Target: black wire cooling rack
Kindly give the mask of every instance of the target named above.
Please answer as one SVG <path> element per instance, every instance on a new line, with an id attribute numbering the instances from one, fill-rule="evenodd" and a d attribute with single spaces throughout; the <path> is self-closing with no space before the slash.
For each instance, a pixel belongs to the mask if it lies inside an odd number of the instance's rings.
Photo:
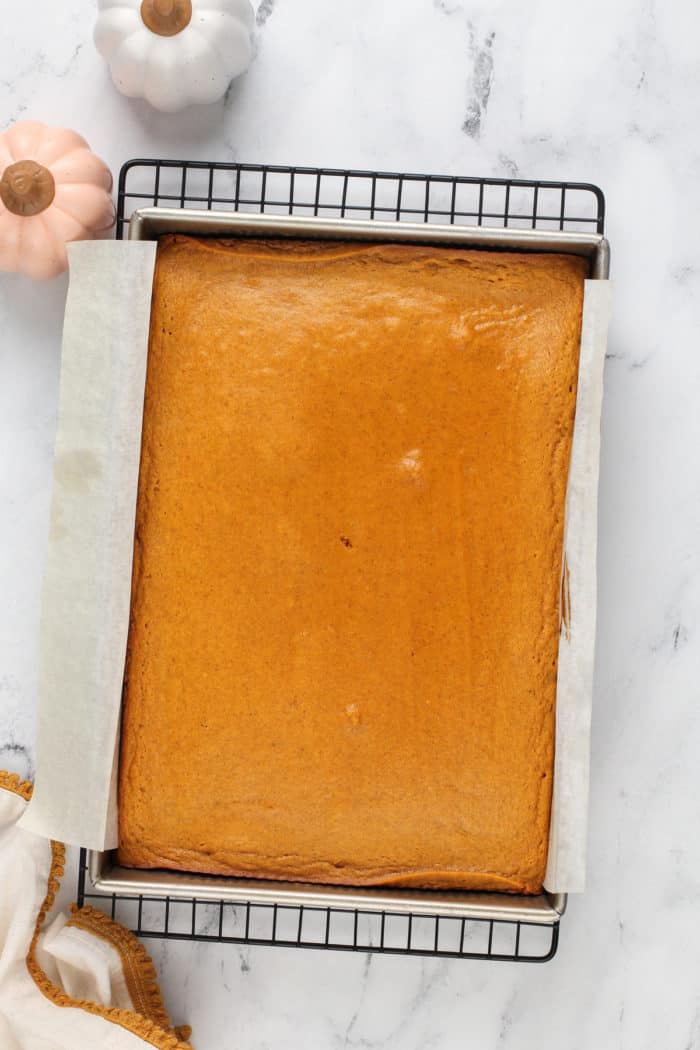
<path id="1" fill-rule="evenodd" d="M 354 170 L 169 160 L 131 160 L 121 169 L 118 193 L 117 238 L 124 238 L 131 212 L 138 207 L 158 205 L 171 207 L 245 211 L 254 213 L 312 215 L 327 217 L 346 217 L 528 229 L 604 232 L 605 204 L 602 191 L 592 184 L 455 176 L 406 174 Z"/>
<path id="2" fill-rule="evenodd" d="M 139 159 L 127 162 L 121 170 L 118 189 L 117 238 L 126 238 L 130 214 L 139 207 L 153 206 L 355 218 L 509 228 L 604 233 L 605 199 L 599 187 L 584 183 L 485 178 L 195 161 Z M 242 900 L 236 902 L 154 894 L 97 892 L 90 881 L 86 850 L 80 852 L 77 901 L 80 907 L 88 903 L 117 919 L 140 937 L 221 943 L 322 949 L 449 958 L 544 962 L 554 957 L 559 942 L 559 921 L 546 925 L 518 920 L 456 918 L 452 916 L 302 905 L 262 904 Z"/>
<path id="3" fill-rule="evenodd" d="M 141 894 L 132 892 L 98 893 L 91 886 L 85 849 L 80 851 L 77 906 L 90 904 L 123 924 L 140 937 L 229 944 L 339 950 L 352 952 L 525 962 L 546 962 L 555 956 L 559 938 L 559 922 L 549 926 L 533 922 L 456 918 L 450 916 L 421 914 L 419 910 L 410 913 L 313 905 L 263 904 L 246 901 L 242 891 L 240 901 L 208 900 L 157 893 Z"/>

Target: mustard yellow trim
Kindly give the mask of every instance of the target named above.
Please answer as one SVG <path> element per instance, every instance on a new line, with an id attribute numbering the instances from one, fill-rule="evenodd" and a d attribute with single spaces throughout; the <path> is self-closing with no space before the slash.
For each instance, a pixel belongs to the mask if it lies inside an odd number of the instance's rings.
<path id="1" fill-rule="evenodd" d="M 30 781 L 20 781 L 18 774 L 12 774 L 4 770 L 0 770 L 0 787 L 20 796 L 28 802 L 32 796 L 33 786 Z"/>
<path id="2" fill-rule="evenodd" d="M 51 840 L 51 864 L 45 897 L 36 920 L 34 932 L 26 959 L 27 969 L 41 993 L 55 1005 L 62 1007 L 77 1008 L 100 1017 L 125 1029 L 160 1050 L 193 1050 L 188 1040 L 191 1030 L 185 1026 L 172 1028 L 161 998 L 152 961 L 134 936 L 105 916 L 89 907 L 75 912 L 69 924 L 83 927 L 107 940 L 117 949 L 123 962 L 126 981 L 134 1003 L 143 1008 L 143 1012 L 101 1006 L 86 1000 L 73 999 L 52 982 L 36 959 L 36 947 L 41 929 L 54 903 L 65 868 L 65 847 L 60 843 Z M 29 801 L 33 787 L 30 782 L 20 780 L 16 774 L 0 771 L 0 789 L 6 789 Z"/>
<path id="3" fill-rule="evenodd" d="M 192 1031 L 186 1026 L 173 1030 L 162 999 L 154 966 L 144 947 L 132 933 L 103 913 L 88 905 L 79 909 L 73 904 L 72 909 L 73 915 L 67 925 L 84 930 L 111 945 L 119 954 L 128 990 L 135 1010 L 164 1029 L 178 1033 L 181 1040 L 188 1039 Z"/>
<path id="4" fill-rule="evenodd" d="M 135 1012 L 119 1008 L 102 1006 L 86 1000 L 73 999 L 54 984 L 48 977 L 36 958 L 36 947 L 40 931 L 48 913 L 53 905 L 64 871 L 65 851 L 62 844 L 51 841 L 52 861 L 46 896 L 36 922 L 34 935 L 26 959 L 27 968 L 35 983 L 44 996 L 57 1006 L 78 1008 L 109 1021 L 133 1033 L 159 1050 L 192 1050 L 190 1044 L 180 1040 L 174 1030 L 167 1030 L 147 1017 Z"/>

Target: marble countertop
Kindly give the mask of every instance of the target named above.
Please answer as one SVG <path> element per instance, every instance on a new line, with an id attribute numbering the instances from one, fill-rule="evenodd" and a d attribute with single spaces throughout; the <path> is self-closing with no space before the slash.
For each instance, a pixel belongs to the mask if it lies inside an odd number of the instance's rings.
<path id="1" fill-rule="evenodd" d="M 263 0 L 257 6 L 256 50 L 252 67 L 219 104 L 166 117 L 117 94 L 92 43 L 93 0 L 37 0 L 16 7 L 0 38 L 0 127 L 25 116 L 77 128 L 116 171 L 127 157 L 146 155 L 593 181 L 606 190 L 615 287 L 615 310 L 606 371 L 600 516 L 600 596 L 595 697 L 588 890 L 570 900 L 556 960 L 542 967 L 151 942 L 175 1021 L 192 1023 L 197 1050 L 330 1047 L 396 1050 L 504 1047 L 514 1050 L 693 1050 L 700 1047 L 700 796 L 700 637 L 700 355 L 696 344 L 700 318 L 700 214 L 696 206 L 700 181 L 700 21 L 690 0 L 664 5 L 623 0 L 580 4 L 471 0 Z M 38 286 L 16 276 L 0 275 L 0 579 L 0 766 L 32 776 L 40 586 L 46 539 L 65 279 Z"/>

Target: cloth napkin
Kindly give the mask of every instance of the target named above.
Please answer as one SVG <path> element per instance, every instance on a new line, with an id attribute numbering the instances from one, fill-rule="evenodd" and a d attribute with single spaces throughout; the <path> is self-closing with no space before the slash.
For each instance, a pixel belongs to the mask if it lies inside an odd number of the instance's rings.
<path id="1" fill-rule="evenodd" d="M 142 1050 L 145 1046 L 166 1050 L 191 1050 L 188 1028 L 173 1028 L 161 999 L 152 962 L 134 935 L 97 910 L 87 907 L 49 917 L 64 869 L 64 846 L 16 827 L 31 795 L 32 785 L 0 770 L 0 1050 Z"/>

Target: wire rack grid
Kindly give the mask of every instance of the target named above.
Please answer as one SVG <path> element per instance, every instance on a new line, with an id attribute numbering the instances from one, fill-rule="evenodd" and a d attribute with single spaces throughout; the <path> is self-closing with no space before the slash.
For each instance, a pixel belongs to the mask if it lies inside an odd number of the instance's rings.
<path id="1" fill-rule="evenodd" d="M 131 160 L 124 165 L 120 175 L 118 197 L 117 237 L 124 238 L 131 211 L 147 205 L 242 211 L 257 213 L 442 223 L 480 226 L 604 233 L 605 203 L 602 191 L 592 184 L 438 175 L 405 174 L 354 170 L 169 160 Z"/>
<path id="2" fill-rule="evenodd" d="M 342 907 L 252 903 L 243 897 L 240 901 L 209 900 L 160 894 L 98 893 L 90 887 L 86 850 L 80 853 L 78 907 L 90 904 L 125 925 L 140 937 L 239 945 L 272 946 L 284 948 L 331 949 L 342 951 L 394 955 L 518 962 L 546 962 L 555 956 L 559 939 L 559 923 L 547 925 L 532 922 L 458 918 L 448 916 L 346 908 Z"/>
<path id="3" fill-rule="evenodd" d="M 197 161 L 135 159 L 123 165 L 118 186 L 117 237 L 128 237 L 129 218 L 136 207 L 155 206 L 258 213 L 405 221 L 519 229 L 604 232 L 605 202 L 600 188 L 587 183 L 518 180 Z M 96 891 L 89 880 L 87 853 L 79 853 L 78 906 L 89 903 L 117 919 L 141 937 L 420 956 L 544 963 L 555 956 L 559 941 L 559 922 L 549 925 L 513 920 L 456 918 L 449 916 L 329 907 L 250 903 L 242 893 L 240 902 Z"/>

